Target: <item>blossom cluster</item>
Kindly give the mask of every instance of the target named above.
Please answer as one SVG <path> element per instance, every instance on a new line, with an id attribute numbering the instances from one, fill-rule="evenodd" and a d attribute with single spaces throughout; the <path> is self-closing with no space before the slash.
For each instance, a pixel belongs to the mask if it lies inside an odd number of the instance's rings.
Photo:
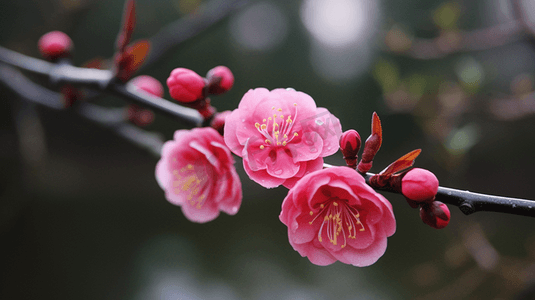
<path id="1" fill-rule="evenodd" d="M 249 178 L 265 188 L 286 187 L 289 191 L 281 206 L 280 221 L 287 226 L 290 245 L 301 255 L 317 265 L 329 265 L 336 261 L 362 267 L 375 263 L 386 251 L 388 237 L 395 233 L 396 225 L 392 204 L 374 189 L 386 186 L 404 195 L 411 207 L 420 207 L 420 216 L 425 223 L 436 228 L 443 228 L 449 222 L 449 210 L 441 203 L 434 201 L 439 182 L 431 172 L 417 168 L 407 171 L 420 151 L 416 150 L 399 159 L 367 182 L 365 173 L 371 168 L 373 159 L 381 146 L 382 136 L 380 121 L 375 112 L 372 121 L 372 133 L 365 143 L 360 163 L 357 155 L 361 147 L 360 135 L 354 130 L 342 131 L 340 121 L 324 107 L 317 107 L 311 96 L 290 88 L 269 90 L 265 88 L 251 89 L 244 95 L 236 109 L 231 112 L 217 113 L 207 96 L 224 93 L 232 87 L 234 79 L 229 69 L 221 66 L 210 70 L 205 78 L 190 70 L 179 68 L 172 71 L 167 83 L 172 97 L 183 104 L 199 110 L 212 127 L 176 131 L 173 140 L 165 143 L 156 170 L 156 177 L 168 201 L 181 207 L 185 216 L 192 221 L 202 223 L 215 219 L 221 211 L 231 215 L 238 213 L 242 198 L 241 184 L 235 168 L 232 153 L 242 158 L 243 167 Z M 323 158 L 336 153 L 340 148 L 348 166 L 325 166 Z"/>

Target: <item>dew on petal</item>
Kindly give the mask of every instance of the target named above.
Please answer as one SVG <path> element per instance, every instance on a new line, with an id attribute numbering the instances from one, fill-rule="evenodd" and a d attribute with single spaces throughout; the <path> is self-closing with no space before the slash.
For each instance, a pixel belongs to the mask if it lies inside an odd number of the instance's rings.
<path id="1" fill-rule="evenodd" d="M 280 175 L 284 172 L 283 171 L 282 169 L 276 169 L 278 170 L 274 170 L 273 173 L 276 175 Z"/>

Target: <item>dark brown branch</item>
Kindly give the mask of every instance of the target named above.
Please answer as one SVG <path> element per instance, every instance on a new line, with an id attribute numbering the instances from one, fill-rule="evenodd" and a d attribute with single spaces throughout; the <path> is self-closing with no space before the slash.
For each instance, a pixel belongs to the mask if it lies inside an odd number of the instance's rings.
<path id="1" fill-rule="evenodd" d="M 162 134 L 148 132 L 127 122 L 124 117 L 124 109 L 114 109 L 104 108 L 94 104 L 88 103 L 81 103 L 77 108 L 77 112 L 83 117 L 96 123 L 103 127 L 108 128 L 121 137 L 131 142 L 139 147 L 147 150 L 152 154 L 159 158 L 164 141 Z"/>
<path id="2" fill-rule="evenodd" d="M 148 132 L 129 123 L 126 119 L 126 113 L 124 108 L 106 108 L 90 103 L 78 103 L 75 110 L 83 117 L 103 127 L 109 128 L 119 136 L 131 142 L 137 146 L 147 150 L 152 154 L 158 157 L 164 142 L 163 138 L 160 134 Z M 14 68 L 0 64 L 0 82 L 2 82 L 20 97 L 24 100 L 29 102 L 43 105 L 47 107 L 60 110 L 66 108 L 64 102 L 62 94 L 47 89 L 31 81 L 20 72 Z"/>
<path id="3" fill-rule="evenodd" d="M 481 211 L 496 212 L 535 217 L 535 201 L 531 200 L 507 197 L 497 196 L 477 193 L 439 186 L 437 195 L 435 200 L 448 204 L 456 206 L 466 215 Z M 400 193 L 395 191 L 387 185 L 383 188 L 375 188 L 373 189 L 394 193 Z M 370 183 L 370 179 L 377 174 L 367 173 L 364 177 L 368 185 L 372 186 Z M 324 168 L 328 168 L 333 166 L 324 163 Z"/>
<path id="4" fill-rule="evenodd" d="M 71 84 L 122 97 L 124 99 L 149 108 L 157 112 L 165 114 L 177 120 L 192 126 L 201 126 L 205 120 L 196 110 L 179 105 L 173 102 L 138 91 L 133 85 L 125 84 L 114 80 L 112 71 L 76 67 L 66 64 L 55 64 L 21 54 L 7 49 L 0 46 L 0 61 L 12 66 L 18 67 L 24 70 L 47 77 L 54 84 Z"/>
<path id="5" fill-rule="evenodd" d="M 14 68 L 0 63 L 0 82 L 4 83 L 4 85 L 8 87 L 21 98 L 27 101 L 36 103 L 55 109 L 63 109 L 65 106 L 62 95 L 58 93 L 45 88 L 33 82 L 23 75 L 21 72 Z"/>
<path id="6" fill-rule="evenodd" d="M 448 204 L 456 206 L 466 215 L 481 211 L 497 212 L 504 213 L 527 216 L 535 217 L 535 201 L 531 200 L 515 198 L 497 196 L 477 193 L 444 187 L 439 187 L 438 192 L 436 196 L 436 200 Z M 365 177 L 366 181 L 368 184 L 371 177 L 376 174 L 367 173 Z M 388 188 L 380 189 L 381 191 L 395 192 Z"/>

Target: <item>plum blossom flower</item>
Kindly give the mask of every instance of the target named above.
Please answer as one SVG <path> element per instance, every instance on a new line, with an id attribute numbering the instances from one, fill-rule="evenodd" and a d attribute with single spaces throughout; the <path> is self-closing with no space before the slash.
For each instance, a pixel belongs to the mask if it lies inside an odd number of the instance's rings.
<path id="1" fill-rule="evenodd" d="M 224 131 L 225 142 L 234 153 L 243 158 L 244 169 L 250 178 L 266 188 L 273 188 L 282 184 L 287 187 L 292 187 L 298 179 L 313 171 L 321 169 L 323 165 L 323 157 L 333 154 L 338 150 L 338 144 L 341 133 L 340 121 L 325 108 L 317 107 L 313 99 L 307 94 L 290 89 L 277 89 L 270 91 L 264 88 L 258 88 L 249 91 L 244 95 L 239 105 L 226 119 Z"/>
<path id="2" fill-rule="evenodd" d="M 207 222 L 216 218 L 221 211 L 233 216 L 237 213 L 241 204 L 242 196 L 241 183 L 234 167 L 234 161 L 230 151 L 226 146 L 221 135 L 214 128 L 196 128 L 191 130 L 177 130 L 174 135 L 174 139 L 165 143 L 162 150 L 161 158 L 156 167 L 156 178 L 160 186 L 165 192 L 166 199 L 173 204 L 181 207 L 184 214 L 191 221 L 201 223 Z"/>
<path id="3" fill-rule="evenodd" d="M 393 211 L 390 202 L 366 184 L 364 178 L 354 170 L 348 167 L 332 167 L 311 173 L 303 177 L 289 192 L 282 205 L 282 210 L 279 218 L 288 228 L 289 241 L 293 248 L 316 265 L 328 265 L 338 261 L 360 267 L 372 265 L 385 253 L 388 237 L 394 234 L 396 227 Z"/>

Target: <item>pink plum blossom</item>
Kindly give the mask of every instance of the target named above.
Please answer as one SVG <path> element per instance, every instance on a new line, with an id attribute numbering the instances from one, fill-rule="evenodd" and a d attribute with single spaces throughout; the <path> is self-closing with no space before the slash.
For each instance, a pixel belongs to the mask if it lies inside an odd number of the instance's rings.
<path id="1" fill-rule="evenodd" d="M 317 107 L 313 99 L 307 94 L 290 89 L 277 89 L 270 91 L 264 88 L 249 90 L 244 96 L 238 106 L 226 119 L 224 130 L 225 143 L 237 155 L 243 158 L 244 169 L 250 178 L 266 188 L 273 188 L 282 184 L 287 187 L 292 187 L 298 179 L 311 172 L 323 168 L 323 157 L 333 154 L 338 150 L 338 145 L 341 132 L 340 121 L 325 108 Z"/>
<path id="2" fill-rule="evenodd" d="M 180 206 L 185 216 L 193 222 L 203 223 L 215 219 L 221 211 L 233 216 L 237 213 L 241 204 L 242 196 L 241 183 L 234 167 L 234 161 L 231 153 L 224 143 L 223 137 L 213 128 L 197 128 L 190 130 L 179 130 L 175 132 L 174 139 L 165 143 L 162 150 L 161 158 L 156 167 L 156 178 L 160 186 L 165 192 L 166 199 L 173 204 Z"/>
<path id="3" fill-rule="evenodd" d="M 282 210 L 279 218 L 288 228 L 289 241 L 293 248 L 316 265 L 328 265 L 338 261 L 360 267 L 368 266 L 376 262 L 385 252 L 387 245 L 387 238 L 395 233 L 396 225 L 393 212 L 390 202 L 366 184 L 364 178 L 354 170 L 348 167 L 331 167 L 305 175 L 289 192 L 282 205 Z"/>

